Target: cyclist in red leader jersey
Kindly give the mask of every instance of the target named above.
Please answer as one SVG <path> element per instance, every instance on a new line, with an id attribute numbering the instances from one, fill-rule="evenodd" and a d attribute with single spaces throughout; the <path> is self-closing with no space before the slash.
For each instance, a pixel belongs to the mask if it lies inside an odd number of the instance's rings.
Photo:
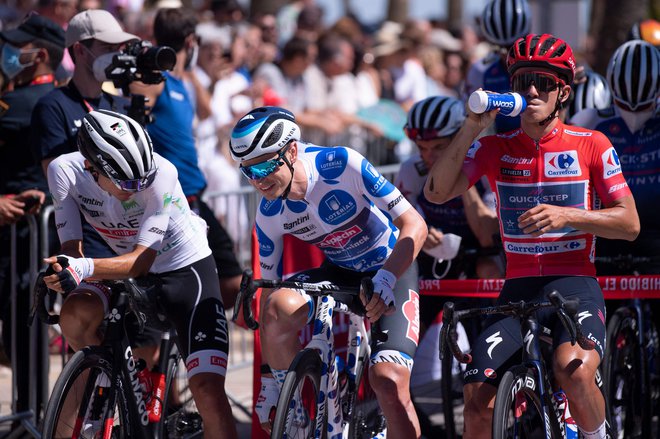
<path id="1" fill-rule="evenodd" d="M 536 300 L 542 298 L 542 289 L 557 288 L 566 298 L 580 297 L 581 322 L 585 332 L 596 344 L 596 350 L 586 351 L 569 343 L 567 335 L 550 315 L 544 324 L 553 329 L 555 348 L 553 366 L 556 380 L 568 396 L 573 417 L 586 438 L 605 438 L 605 410 L 603 398 L 595 383 L 595 374 L 602 357 L 605 334 L 604 299 L 596 281 L 593 261 L 594 235 L 614 239 L 635 240 L 640 228 L 634 200 L 622 174 L 617 155 L 608 139 L 599 132 L 564 125 L 556 116 L 568 98 L 575 72 L 575 63 L 570 45 L 550 34 L 536 35 L 531 34 L 517 40 L 509 50 L 507 61 L 512 89 L 526 97 L 528 107 L 522 115 L 521 129 L 475 141 L 481 131 L 493 123 L 498 110 L 479 115 L 469 111 L 464 126 L 433 166 L 425 187 L 425 196 L 432 202 L 442 203 L 463 193 L 485 174 L 496 192 L 500 229 L 507 258 L 506 280 L 498 301 L 505 302 L 514 299 Z M 487 328 L 474 345 L 472 362 L 465 373 L 465 439 L 490 438 L 492 412 L 497 385 L 507 366 L 506 362 L 515 354 L 522 341 L 511 328 L 512 320 L 502 319 Z M 596 194 L 605 207 L 596 211 Z"/>

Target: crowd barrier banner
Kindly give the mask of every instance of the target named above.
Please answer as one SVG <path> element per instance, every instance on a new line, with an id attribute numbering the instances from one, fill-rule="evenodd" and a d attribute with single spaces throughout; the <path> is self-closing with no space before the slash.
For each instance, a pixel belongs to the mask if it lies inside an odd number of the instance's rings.
<path id="1" fill-rule="evenodd" d="M 420 294 L 439 296 L 481 298 L 496 298 L 504 284 L 505 279 L 481 279 L 453 280 L 421 279 L 420 284 Z M 597 278 L 606 300 L 639 298 L 644 299 L 660 299 L 660 275 L 642 275 L 638 276 L 602 276 Z"/>

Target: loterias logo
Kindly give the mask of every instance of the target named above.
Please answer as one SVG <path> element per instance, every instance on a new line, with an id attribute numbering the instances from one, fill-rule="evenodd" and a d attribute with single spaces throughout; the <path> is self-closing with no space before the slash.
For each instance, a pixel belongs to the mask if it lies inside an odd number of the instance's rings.
<path id="1" fill-rule="evenodd" d="M 570 151 L 567 151 L 555 153 L 544 153 L 544 164 L 545 176 L 553 178 L 562 177 L 572 177 L 581 176 L 581 170 L 578 158 L 578 153 L 574 150 Z"/>

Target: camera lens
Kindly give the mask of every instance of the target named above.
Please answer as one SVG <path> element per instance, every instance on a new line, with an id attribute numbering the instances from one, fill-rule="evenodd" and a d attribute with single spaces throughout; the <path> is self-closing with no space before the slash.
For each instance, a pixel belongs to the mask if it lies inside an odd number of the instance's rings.
<path id="1" fill-rule="evenodd" d="M 167 46 L 162 46 L 160 47 L 151 47 L 138 54 L 136 58 L 136 63 L 138 70 L 145 71 L 153 71 L 172 70 L 176 62 L 176 54 L 173 49 Z"/>

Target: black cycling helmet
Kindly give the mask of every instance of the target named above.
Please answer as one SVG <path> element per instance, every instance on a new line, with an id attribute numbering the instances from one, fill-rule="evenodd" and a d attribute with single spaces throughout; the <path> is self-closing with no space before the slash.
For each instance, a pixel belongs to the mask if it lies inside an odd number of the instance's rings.
<path id="1" fill-rule="evenodd" d="M 507 48 L 517 39 L 529 33 L 531 25 L 531 14 L 527 0 L 491 0 L 484 8 L 482 12 L 481 23 L 481 29 L 486 39 L 493 44 Z"/>
<path id="2" fill-rule="evenodd" d="M 83 125 L 79 131 L 77 140 L 79 151 L 95 170 L 107 177 L 116 185 L 123 190 L 134 192 L 141 191 L 150 185 L 154 178 L 156 169 L 153 159 L 153 148 L 151 140 L 143 127 L 130 117 L 114 112 L 106 110 L 98 110 L 89 112 L 83 119 Z"/>
<path id="3" fill-rule="evenodd" d="M 631 40 L 620 46 L 611 57 L 607 71 L 607 77 L 615 102 L 624 108 L 633 111 L 646 107 L 656 101 L 660 87 L 660 51 L 651 44 L 642 40 Z"/>
<path id="4" fill-rule="evenodd" d="M 404 130 L 407 136 L 412 140 L 427 140 L 451 136 L 457 132 L 461 127 L 465 119 L 465 107 L 463 103 L 455 98 L 443 96 L 434 96 L 422 100 L 415 103 L 409 111 L 406 125 L 404 126 Z"/>

